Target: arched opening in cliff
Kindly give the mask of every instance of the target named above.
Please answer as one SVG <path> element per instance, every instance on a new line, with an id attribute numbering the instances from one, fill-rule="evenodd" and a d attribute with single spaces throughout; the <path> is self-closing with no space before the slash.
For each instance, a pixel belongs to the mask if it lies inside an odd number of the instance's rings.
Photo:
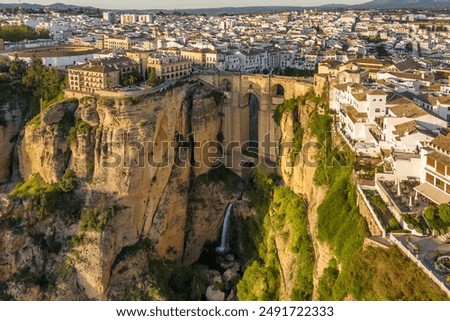
<path id="1" fill-rule="evenodd" d="M 277 85 L 273 85 L 271 90 L 272 94 L 272 96 L 279 97 L 283 97 L 284 99 L 285 91 L 285 90 L 283 86 L 279 84 L 275 84 Z"/>

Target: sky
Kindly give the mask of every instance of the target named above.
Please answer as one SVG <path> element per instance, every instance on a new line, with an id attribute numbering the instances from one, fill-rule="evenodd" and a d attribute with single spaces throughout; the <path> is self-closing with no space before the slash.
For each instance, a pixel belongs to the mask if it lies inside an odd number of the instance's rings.
<path id="1" fill-rule="evenodd" d="M 368 2 L 371 0 L 227 0 L 223 1 L 215 0 L 202 1 L 198 0 L 165 0 L 159 1 L 149 0 L 62 0 L 22 0 L 23 3 L 50 4 L 60 2 L 67 4 L 86 6 L 92 6 L 100 8 L 117 9 L 175 9 L 225 7 L 260 6 L 313 6 L 331 3 L 354 4 Z M 0 0 L 0 3 L 18 3 L 18 0 Z"/>

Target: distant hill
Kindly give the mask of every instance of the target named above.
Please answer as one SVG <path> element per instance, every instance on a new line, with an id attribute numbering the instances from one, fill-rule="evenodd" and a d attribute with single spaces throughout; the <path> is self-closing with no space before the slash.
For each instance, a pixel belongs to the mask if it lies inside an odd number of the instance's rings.
<path id="1" fill-rule="evenodd" d="M 374 0 L 360 5 L 356 5 L 352 7 L 359 8 L 378 8 L 382 9 L 397 8 L 412 8 L 410 9 L 419 8 L 428 8 L 432 9 L 441 8 L 450 8 L 450 0 Z"/>
<path id="2" fill-rule="evenodd" d="M 295 11 L 314 8 L 327 10 L 332 9 L 359 8 L 364 9 L 373 8 L 380 9 L 403 8 L 428 8 L 432 9 L 445 8 L 450 8 L 450 0 L 375 0 L 357 5 L 349 5 L 336 3 L 319 6 L 260 6 L 238 7 L 205 8 L 193 9 L 177 9 L 179 12 L 191 14 L 199 14 L 214 15 L 227 13 L 228 14 L 247 14 L 267 12 L 272 12 Z M 91 6 L 68 5 L 63 3 L 57 3 L 46 5 L 23 3 L 22 6 L 23 9 L 33 9 L 54 8 L 60 10 L 77 9 L 96 10 L 98 9 Z M 169 13 L 175 10 L 163 10 L 150 8 L 146 10 L 113 10 L 124 12 L 160 12 Z M 15 8 L 18 4 L 4 4 L 0 3 L 0 9 L 5 8 Z"/>
<path id="3" fill-rule="evenodd" d="M 26 3 L 22 3 L 22 8 L 27 10 L 32 9 L 38 10 L 39 9 L 50 8 L 54 8 L 60 10 L 76 9 L 97 10 L 97 8 L 90 6 L 69 5 L 62 3 L 56 3 L 48 5 L 34 4 Z M 19 5 L 16 3 L 10 3 L 6 4 L 0 3 L 0 9 L 5 8 L 15 8 Z"/>

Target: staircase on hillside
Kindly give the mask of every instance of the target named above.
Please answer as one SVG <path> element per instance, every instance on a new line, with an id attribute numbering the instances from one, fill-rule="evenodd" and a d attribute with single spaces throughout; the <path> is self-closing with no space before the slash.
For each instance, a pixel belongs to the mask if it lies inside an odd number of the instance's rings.
<path id="1" fill-rule="evenodd" d="M 449 233 L 442 235 L 438 236 L 437 239 L 439 240 L 443 243 L 450 243 L 450 231 Z"/>

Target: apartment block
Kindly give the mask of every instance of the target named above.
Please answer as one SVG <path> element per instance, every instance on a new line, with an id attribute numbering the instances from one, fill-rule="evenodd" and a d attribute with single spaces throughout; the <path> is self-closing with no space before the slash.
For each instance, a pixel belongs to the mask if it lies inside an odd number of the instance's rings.
<path id="1" fill-rule="evenodd" d="M 134 61 L 126 57 L 117 57 L 119 58 L 100 59 L 91 61 L 85 64 L 68 68 L 68 75 L 69 89 L 83 92 L 94 93 L 100 90 L 111 89 L 120 85 L 121 78 L 134 70 L 138 70 L 139 65 Z"/>

